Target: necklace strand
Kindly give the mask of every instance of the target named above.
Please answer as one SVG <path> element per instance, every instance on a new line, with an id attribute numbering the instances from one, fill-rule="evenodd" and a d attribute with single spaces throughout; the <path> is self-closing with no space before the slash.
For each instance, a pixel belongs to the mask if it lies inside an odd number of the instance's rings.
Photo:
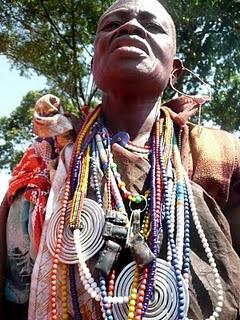
<path id="1" fill-rule="evenodd" d="M 223 292 L 220 277 L 210 248 L 200 223 L 194 203 L 191 186 L 188 178 L 181 163 L 180 153 L 174 133 L 173 125 L 167 108 L 162 108 L 155 125 L 154 133 L 152 137 L 151 162 L 150 207 L 150 215 L 146 214 L 142 227 L 141 233 L 145 241 L 149 240 L 150 249 L 156 258 L 146 267 L 142 270 L 136 265 L 130 292 L 120 296 L 113 294 L 114 288 L 114 280 L 110 278 L 107 291 L 107 283 L 104 277 L 100 277 L 100 288 L 92 276 L 86 264 L 81 245 L 80 234 L 81 215 L 83 204 L 83 200 L 86 196 L 88 187 L 91 167 L 96 198 L 99 205 L 104 206 L 97 171 L 101 168 L 106 179 L 107 189 L 107 210 L 115 209 L 126 214 L 126 209 L 122 197 L 139 205 L 145 197 L 133 194 L 127 190 L 126 185 L 122 180 L 112 156 L 110 138 L 107 130 L 98 119 L 100 114 L 99 106 L 86 120 L 77 139 L 70 164 L 70 168 L 65 190 L 60 216 L 55 250 L 53 256 L 53 263 L 51 277 L 51 290 L 52 320 L 57 320 L 56 283 L 59 259 L 61 251 L 64 226 L 68 203 L 71 202 L 71 212 L 69 222 L 72 229 L 77 253 L 79 275 L 85 289 L 94 300 L 100 302 L 104 318 L 111 320 L 115 318 L 110 305 L 129 302 L 128 319 L 140 320 L 146 314 L 153 295 L 155 284 L 158 279 L 157 266 L 159 262 L 157 257 L 161 248 L 159 244 L 159 236 L 164 226 L 167 234 L 167 263 L 172 266 L 174 271 L 178 300 L 178 319 L 182 320 L 186 318 L 187 303 L 184 285 L 188 285 L 188 279 L 190 267 L 190 215 L 192 215 L 195 226 L 197 230 L 209 262 L 214 278 L 217 295 L 217 302 L 212 315 L 206 320 L 214 320 L 218 318 L 223 304 Z M 81 319 L 72 267 L 69 267 L 70 290 L 73 302 L 75 319 Z M 63 313 L 66 314 L 66 294 L 62 292 Z M 65 283 L 65 272 L 63 277 Z"/>

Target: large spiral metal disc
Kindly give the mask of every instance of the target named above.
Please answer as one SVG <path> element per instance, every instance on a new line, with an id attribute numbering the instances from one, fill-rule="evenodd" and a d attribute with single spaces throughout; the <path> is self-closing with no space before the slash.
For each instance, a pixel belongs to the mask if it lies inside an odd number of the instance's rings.
<path id="1" fill-rule="evenodd" d="M 83 204 L 83 208 L 81 213 L 80 222 L 80 240 L 83 256 L 86 262 L 92 257 L 100 250 L 103 245 L 104 241 L 102 235 L 102 231 L 105 220 L 105 215 L 103 209 L 94 201 L 85 197 Z M 70 227 L 69 224 L 70 208 L 68 207 L 65 218 L 65 222 L 63 235 L 61 252 L 59 258 L 60 261 L 67 264 L 74 264 L 78 263 L 78 259 L 77 255 L 74 241 L 73 232 Z M 47 233 L 47 247 L 53 256 L 56 248 L 57 235 L 59 224 L 59 220 L 60 210 L 54 213 L 51 217 L 49 223 Z"/>
<path id="2" fill-rule="evenodd" d="M 157 259 L 157 270 L 156 274 L 154 290 L 152 298 L 150 301 L 147 311 L 142 319 L 145 320 L 151 319 L 156 320 L 177 320 L 178 316 L 178 293 L 176 283 L 176 279 L 174 271 L 174 268 L 170 265 L 166 261 L 161 259 Z M 134 272 L 136 264 L 132 262 L 125 267 L 119 275 L 116 281 L 115 288 L 115 296 L 129 296 Z M 120 320 L 124 320 L 128 318 L 128 307 L 127 303 L 123 304 L 113 304 L 113 311 L 114 319 Z M 188 307 L 189 301 L 188 292 L 186 287 L 183 282 L 184 287 L 185 305 L 185 314 L 187 314 Z"/>

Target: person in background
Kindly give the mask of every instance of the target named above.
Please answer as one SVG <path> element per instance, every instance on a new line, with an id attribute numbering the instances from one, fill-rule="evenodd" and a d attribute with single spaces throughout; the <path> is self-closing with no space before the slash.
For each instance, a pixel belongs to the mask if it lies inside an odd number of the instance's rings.
<path id="1" fill-rule="evenodd" d="M 48 197 L 58 160 L 59 153 L 66 144 L 74 140 L 75 136 L 74 130 L 71 122 L 64 114 L 59 98 L 50 94 L 43 96 L 36 102 L 34 110 L 34 132 L 36 136 L 31 146 L 27 149 L 19 163 L 14 169 L 9 183 L 9 187 L 1 207 L 1 219 L 6 220 L 3 224 L 6 228 L 2 233 L 2 247 L 1 262 L 2 268 L 6 265 L 5 273 L 6 277 L 2 282 L 4 288 L 1 287 L 1 294 L 5 301 L 5 319 L 26 319 L 32 269 L 38 251 L 42 229 L 45 217 L 46 206 Z M 4 253 L 4 246 L 6 246 L 6 253 Z M 3 238 L 6 233 L 6 240 Z"/>

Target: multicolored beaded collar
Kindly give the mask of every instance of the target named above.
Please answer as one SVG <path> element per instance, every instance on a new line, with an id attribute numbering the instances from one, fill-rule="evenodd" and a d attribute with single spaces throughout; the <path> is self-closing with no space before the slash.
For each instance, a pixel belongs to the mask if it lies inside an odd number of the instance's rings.
<path id="1" fill-rule="evenodd" d="M 119 137 L 111 139 L 108 131 L 101 122 L 101 107 L 99 106 L 87 118 L 76 141 L 70 165 L 61 212 L 53 215 L 49 224 L 47 243 L 49 249 L 53 256 L 51 283 L 52 293 L 51 303 L 52 309 L 52 320 L 57 320 L 56 286 L 59 266 L 59 262 L 63 263 L 62 280 L 62 301 L 63 319 L 67 318 L 68 311 L 67 294 L 67 277 L 70 282 L 70 291 L 74 313 L 74 319 L 81 319 L 80 311 L 76 288 L 74 265 L 78 265 L 80 278 L 85 289 L 101 306 L 103 319 L 113 320 L 170 319 L 187 320 L 188 304 L 188 280 L 190 268 L 190 215 L 194 223 L 214 275 L 216 292 L 216 306 L 208 320 L 218 319 L 223 303 L 223 293 L 218 270 L 207 240 L 200 223 L 194 203 L 190 181 L 182 165 L 176 136 L 168 108 L 161 108 L 155 124 L 152 136 L 150 182 L 149 190 L 143 195 L 131 193 L 121 178 L 111 152 L 111 143 L 116 143 Z M 126 248 L 130 249 L 134 260 L 117 274 L 115 267 L 119 254 Z M 93 256 L 98 257 L 95 267 L 99 272 L 99 282 L 94 279 L 86 263 Z M 165 260 L 158 258 L 161 250 L 163 233 L 167 243 Z M 95 200 L 87 198 L 88 187 L 93 181 Z M 103 200 L 102 183 L 99 179 L 99 171 L 102 174 L 107 195 Z M 120 143 L 124 147 L 130 144 L 128 140 L 124 145 Z M 129 209 L 125 206 L 129 201 Z"/>

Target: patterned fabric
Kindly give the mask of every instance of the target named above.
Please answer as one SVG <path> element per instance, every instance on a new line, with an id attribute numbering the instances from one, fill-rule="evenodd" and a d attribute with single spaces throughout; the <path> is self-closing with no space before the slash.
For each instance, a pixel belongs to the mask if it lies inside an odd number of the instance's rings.
<path id="1" fill-rule="evenodd" d="M 36 102 L 34 110 L 34 130 L 36 135 L 43 137 L 52 137 L 63 134 L 73 129 L 73 127 L 70 120 L 64 115 L 64 111 L 60 103 L 60 99 L 54 95 L 48 94 L 43 96 Z"/>
<path id="2" fill-rule="evenodd" d="M 239 195 L 231 205 L 240 205 L 240 189 L 239 185 L 240 181 L 240 148 L 239 139 L 232 135 L 224 131 L 205 128 L 191 124 L 189 124 L 189 166 L 188 170 L 191 172 L 191 179 L 204 188 L 217 202 L 223 211 L 232 201 L 232 191 L 236 192 Z"/>
<path id="3" fill-rule="evenodd" d="M 57 156 L 54 150 L 54 144 L 52 139 L 43 139 L 38 138 L 34 142 L 32 146 L 28 148 L 20 162 L 15 168 L 12 174 L 12 177 L 9 183 L 9 188 L 7 194 L 10 206 L 18 190 L 25 188 L 24 195 L 25 199 L 34 204 L 34 207 L 32 215 L 32 222 L 34 238 L 34 244 L 36 252 L 37 252 L 40 240 L 45 214 L 46 205 L 50 187 L 49 173 L 47 168 L 51 160 Z"/>
<path id="4" fill-rule="evenodd" d="M 31 213 L 33 212 L 34 205 L 25 199 L 23 195 L 23 190 L 19 190 L 15 196 L 14 201 L 10 208 L 6 227 L 7 257 L 7 271 L 5 283 L 5 297 L 7 301 L 19 304 L 27 304 L 30 290 L 31 277 L 34 261 L 36 257 L 33 238 Z"/>

